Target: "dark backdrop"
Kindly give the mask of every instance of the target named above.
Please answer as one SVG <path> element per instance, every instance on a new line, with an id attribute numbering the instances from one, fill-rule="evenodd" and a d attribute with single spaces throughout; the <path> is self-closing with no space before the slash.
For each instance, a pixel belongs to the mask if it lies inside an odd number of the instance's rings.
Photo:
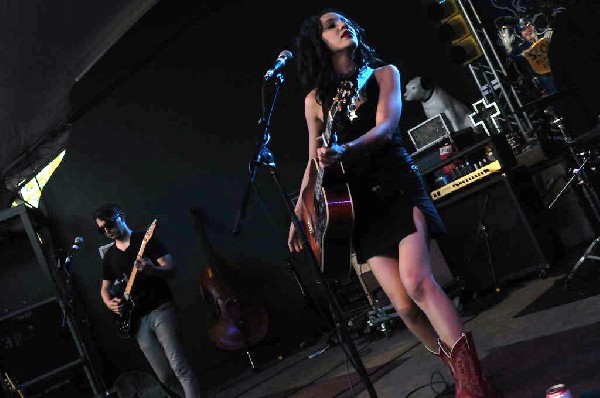
<path id="1" fill-rule="evenodd" d="M 160 216 L 156 234 L 166 241 L 181 271 L 171 284 L 177 300 L 181 305 L 185 339 L 204 385 L 223 379 L 248 366 L 243 353 L 221 351 L 208 343 L 204 319 L 209 310 L 199 293 L 201 271 L 206 262 L 206 251 L 200 246 L 189 211 L 191 207 L 201 207 L 208 215 L 207 230 L 217 253 L 241 266 L 243 283 L 267 308 L 270 315 L 269 332 L 264 342 L 252 350 L 261 364 L 291 351 L 315 334 L 325 321 L 306 305 L 297 284 L 285 265 L 289 256 L 286 245 L 289 217 L 272 179 L 266 169 L 259 169 L 241 234 L 235 238 L 231 232 L 248 177 L 248 163 L 253 154 L 256 140 L 262 133 L 256 124 L 261 114 L 261 78 L 282 49 L 288 48 L 303 18 L 320 10 L 326 3 L 314 1 L 286 3 L 276 6 L 244 1 L 226 2 L 209 10 L 184 2 L 160 2 L 72 89 L 72 105 L 81 112 L 73 126 L 65 158 L 44 190 L 41 206 L 57 227 L 59 244 L 68 246 L 75 236 L 84 236 L 85 243 L 77 255 L 74 271 L 81 301 L 89 313 L 94 340 L 103 358 L 104 374 L 109 385 L 125 369 L 148 368 L 136 346 L 115 336 L 111 317 L 100 299 L 101 264 L 97 248 L 107 241 L 97 233 L 89 212 L 101 202 L 112 201 L 123 204 L 130 225 L 143 230 L 155 216 Z M 469 73 L 463 67 L 452 65 L 418 1 L 404 1 L 394 12 L 385 1 L 327 2 L 345 11 L 366 27 L 367 39 L 384 58 L 400 66 L 404 84 L 414 75 L 428 75 L 455 96 L 470 105 L 478 95 Z M 284 188 L 290 194 L 298 189 L 306 158 L 307 147 L 302 96 L 296 80 L 293 62 L 286 70 L 285 81 L 272 118 L 270 147 Z M 292 257 L 302 280 L 316 298 L 322 297 L 303 256 Z M 402 127 L 405 131 L 426 119 L 419 104 L 409 103 L 405 105 Z"/>

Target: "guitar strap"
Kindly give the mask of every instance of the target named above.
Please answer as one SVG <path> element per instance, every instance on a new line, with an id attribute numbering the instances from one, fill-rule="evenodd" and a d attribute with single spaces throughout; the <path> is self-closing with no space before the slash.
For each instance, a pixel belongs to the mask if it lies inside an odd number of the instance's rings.
<path id="1" fill-rule="evenodd" d="M 358 76 L 357 89 L 357 93 L 359 93 L 373 73 L 374 69 L 368 66 L 365 66 Z"/>
<path id="2" fill-rule="evenodd" d="M 374 71 L 374 69 L 368 66 L 364 66 L 359 73 L 357 77 L 357 81 L 356 96 L 358 96 L 363 87 L 364 87 Z M 330 125 L 332 123 L 331 116 L 333 113 L 333 108 L 337 105 L 334 100 L 330 109 L 327 113 L 327 120 L 326 125 Z"/>

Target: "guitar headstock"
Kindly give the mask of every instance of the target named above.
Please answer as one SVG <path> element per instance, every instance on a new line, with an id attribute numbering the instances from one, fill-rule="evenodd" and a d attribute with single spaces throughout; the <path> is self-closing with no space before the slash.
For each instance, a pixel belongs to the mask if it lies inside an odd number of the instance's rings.
<path id="1" fill-rule="evenodd" d="M 218 220 L 217 217 L 211 214 L 203 207 L 190 207 L 190 213 L 193 219 L 193 224 L 196 230 L 199 232 L 205 233 L 207 229 L 216 233 L 228 233 L 229 231 L 228 227 Z"/>
<path id="2" fill-rule="evenodd" d="M 158 220 L 156 217 L 150 224 L 145 233 L 144 237 L 144 241 L 148 241 L 151 237 L 157 225 Z"/>
<path id="3" fill-rule="evenodd" d="M 5 371 L 4 374 L 4 382 L 10 392 L 15 393 L 17 393 L 20 398 L 25 398 L 21 389 L 15 377 L 11 377 L 9 373 Z"/>
<path id="4" fill-rule="evenodd" d="M 334 108 L 338 111 L 343 110 L 348 107 L 354 97 L 357 95 L 356 84 L 354 81 L 348 80 L 342 80 L 337 89 L 336 94 L 333 100 Z"/>
<path id="5" fill-rule="evenodd" d="M 138 254 L 136 258 L 139 260 L 142 256 L 144 252 L 146 246 L 148 242 L 151 238 L 157 225 L 157 218 L 155 218 L 151 223 L 147 229 L 142 240 L 140 250 L 139 248 Z M 128 288 L 126 288 L 126 293 L 129 294 L 130 286 L 133 282 L 134 278 L 130 277 L 128 284 Z M 132 272 L 136 272 L 136 267 L 134 267 Z"/>
<path id="6" fill-rule="evenodd" d="M 325 133 L 323 135 L 323 141 L 326 146 L 330 146 L 337 142 L 337 134 L 331 131 L 333 122 L 339 112 L 344 111 L 347 113 L 351 121 L 356 117 L 355 111 L 356 109 L 356 102 L 358 95 L 357 85 L 355 81 L 347 80 L 342 80 L 339 84 L 330 109 Z"/>

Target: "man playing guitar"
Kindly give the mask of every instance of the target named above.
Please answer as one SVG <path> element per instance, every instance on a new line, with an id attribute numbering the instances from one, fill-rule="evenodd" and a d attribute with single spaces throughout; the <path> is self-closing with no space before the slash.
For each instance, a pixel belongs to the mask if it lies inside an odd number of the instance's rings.
<path id="1" fill-rule="evenodd" d="M 116 293 L 118 286 L 128 282 L 127 278 L 131 276 L 135 277 L 135 282 L 130 292 L 130 296 L 135 299 L 131 332 L 135 337 L 140 347 L 160 381 L 170 390 L 188 398 L 200 398 L 200 390 L 196 375 L 188 362 L 180 336 L 179 321 L 172 293 L 166 279 L 174 276 L 176 269 L 175 264 L 165 245 L 156 236 L 148 239 L 148 234 L 141 231 L 133 231 L 126 222 L 123 210 L 116 204 L 107 203 L 96 208 L 92 216 L 98 228 L 98 232 L 113 240 L 114 244 L 106 252 L 103 258 L 103 278 L 101 288 L 101 297 L 107 307 L 119 318 L 126 306 L 126 298 Z M 142 257 L 140 247 L 144 248 Z"/>

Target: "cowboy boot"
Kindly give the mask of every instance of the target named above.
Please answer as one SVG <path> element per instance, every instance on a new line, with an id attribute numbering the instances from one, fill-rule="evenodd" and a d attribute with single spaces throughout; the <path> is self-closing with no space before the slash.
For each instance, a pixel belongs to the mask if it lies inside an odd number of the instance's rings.
<path id="1" fill-rule="evenodd" d="M 465 331 L 450 350 L 443 342 L 439 341 L 441 350 L 452 370 L 452 373 L 455 380 L 455 398 L 499 398 L 500 396 L 495 390 L 483 373 L 476 351 L 472 336 L 470 332 Z"/>
<path id="2" fill-rule="evenodd" d="M 447 396 L 454 395 L 454 387 L 456 382 L 452 368 L 449 363 L 448 356 L 443 352 L 441 348 L 441 344 L 443 344 L 438 337 L 437 343 L 438 343 L 437 351 L 432 350 L 425 345 L 424 345 L 426 349 L 434 355 L 438 357 L 445 366 L 447 366 L 454 381 L 454 384 L 447 385 L 446 389 L 435 397 L 443 397 Z"/>
<path id="3" fill-rule="evenodd" d="M 452 369 L 449 363 L 449 360 L 447 355 L 442 351 L 441 344 L 443 344 L 439 338 L 438 338 L 437 342 L 438 344 L 437 351 L 435 351 L 424 345 L 425 349 L 440 359 L 444 365 L 448 366 L 452 374 Z M 452 376 L 454 376 L 453 373 Z"/>
<path id="4" fill-rule="evenodd" d="M 435 351 L 423 344 L 423 347 L 425 347 L 425 349 L 437 357 L 446 365 L 450 366 L 448 363 L 447 357 L 446 356 L 442 351 L 442 350 L 438 345 L 437 350 L 438 351 Z M 441 339 L 438 339 L 438 343 L 439 345 L 439 340 Z"/>

